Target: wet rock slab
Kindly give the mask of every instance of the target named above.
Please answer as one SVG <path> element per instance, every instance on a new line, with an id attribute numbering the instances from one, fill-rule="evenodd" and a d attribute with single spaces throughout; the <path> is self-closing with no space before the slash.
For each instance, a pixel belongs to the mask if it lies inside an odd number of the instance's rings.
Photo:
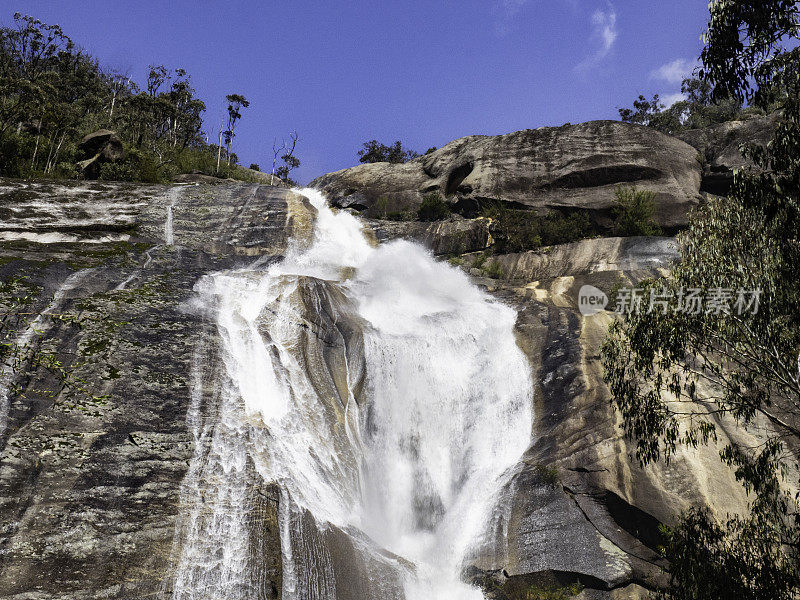
<path id="1" fill-rule="evenodd" d="M 173 537 L 180 508 L 181 484 L 196 444 L 187 422 L 192 366 L 198 342 L 209 334 L 204 317 L 191 311 L 194 284 L 205 273 L 257 260 L 276 260 L 285 250 L 290 237 L 307 235 L 315 213 L 305 198 L 285 189 L 251 185 L 211 186 L 139 186 L 103 183 L 70 185 L 0 181 L 0 282 L 23 281 L 31 297 L 25 305 L 13 305 L 21 315 L 3 316 L 2 341 L 16 341 L 40 311 L 49 310 L 24 350 L 0 434 L 0 597 L 20 599 L 49 598 L 77 599 L 158 597 L 171 577 Z M 80 285 L 66 291 L 56 306 L 51 302 L 68 277 L 80 273 Z M 172 204 L 174 245 L 165 244 L 166 214 Z M 253 508 L 269 522 L 268 507 Z M 280 573 L 262 585 L 266 590 Z"/>

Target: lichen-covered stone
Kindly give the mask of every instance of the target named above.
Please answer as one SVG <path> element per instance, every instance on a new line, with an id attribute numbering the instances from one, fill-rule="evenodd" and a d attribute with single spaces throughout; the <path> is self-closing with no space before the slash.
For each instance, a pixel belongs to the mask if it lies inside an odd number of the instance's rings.
<path id="1" fill-rule="evenodd" d="M 78 599 L 159 597 L 170 581 L 176 520 L 181 511 L 180 487 L 196 444 L 187 422 L 192 366 L 198 342 L 207 334 L 205 318 L 188 309 L 196 281 L 206 273 L 259 259 L 274 260 L 285 252 L 289 238 L 309 236 L 315 212 L 306 199 L 286 189 L 252 185 L 208 186 L 133 186 L 125 184 L 47 184 L 2 181 L 0 201 L 7 215 L 0 227 L 0 281 L 22 278 L 39 292 L 20 319 L 3 321 L 3 339 L 17 340 L 40 311 L 49 309 L 23 352 L 27 358 L 14 383 L 20 390 L 12 394 L 0 439 L 0 598 Z M 274 564 L 261 589 L 280 588 L 280 548 L 274 506 L 255 502 L 253 522 L 273 523 L 272 539 L 261 528 L 253 543 L 269 552 L 263 562 Z M 80 284 L 68 290 L 54 306 L 53 297 L 73 273 L 81 273 Z M 165 224 L 168 206 L 172 204 L 174 245 L 165 245 Z"/>

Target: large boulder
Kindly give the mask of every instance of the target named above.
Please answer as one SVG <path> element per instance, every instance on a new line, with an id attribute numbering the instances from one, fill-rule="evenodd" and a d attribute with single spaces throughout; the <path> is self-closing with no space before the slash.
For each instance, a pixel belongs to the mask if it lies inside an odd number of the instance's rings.
<path id="1" fill-rule="evenodd" d="M 125 156 L 124 145 L 115 132 L 105 129 L 101 129 L 85 136 L 78 146 L 79 154 L 86 158 L 78 163 L 78 167 L 88 179 L 95 177 L 99 174 L 100 168 L 104 163 L 121 161 Z"/>
<path id="2" fill-rule="evenodd" d="M 454 215 L 451 219 L 432 222 L 379 220 L 365 220 L 365 225 L 370 228 L 379 242 L 384 242 L 396 239 L 404 239 L 416 242 L 424 246 L 436 255 L 458 255 L 485 250 L 491 243 L 491 237 L 489 229 L 491 219 L 485 218 L 467 219 Z"/>
<path id="3" fill-rule="evenodd" d="M 690 130 L 678 133 L 676 137 L 684 141 L 696 149 L 703 164 L 702 191 L 722 196 L 727 193 L 732 182 L 734 170 L 754 167 L 753 163 L 742 155 L 740 148 L 744 143 L 764 146 L 771 140 L 777 125 L 777 115 L 773 114 L 717 124 L 706 128 Z"/>
<path id="4" fill-rule="evenodd" d="M 541 212 L 583 209 L 590 211 L 596 222 L 608 224 L 609 210 L 613 203 L 617 185 L 632 185 L 655 192 L 657 222 L 668 229 L 686 225 L 689 208 L 696 203 L 700 188 L 701 169 L 696 150 L 684 142 L 649 128 L 612 121 L 595 121 L 582 124 L 524 130 L 500 136 L 470 136 L 458 139 L 435 151 L 403 164 L 379 163 L 365 164 L 324 175 L 311 182 L 311 186 L 321 189 L 333 203 L 367 211 L 368 215 L 377 215 L 376 203 L 381 200 L 380 210 L 391 211 L 414 209 L 426 193 L 436 191 L 455 198 L 462 212 L 473 212 L 488 202 L 503 202 L 510 206 L 535 209 Z"/>

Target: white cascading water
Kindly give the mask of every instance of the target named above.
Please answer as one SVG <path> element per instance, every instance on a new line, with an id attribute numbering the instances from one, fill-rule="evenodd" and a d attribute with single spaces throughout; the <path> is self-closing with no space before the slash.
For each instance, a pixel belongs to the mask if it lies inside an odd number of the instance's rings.
<path id="1" fill-rule="evenodd" d="M 174 186 L 169 189 L 168 194 L 169 202 L 167 206 L 164 227 L 164 236 L 165 244 L 169 246 L 174 244 L 174 235 L 173 216 L 174 208 L 178 201 L 182 192 L 182 188 L 178 186 Z"/>
<path id="2" fill-rule="evenodd" d="M 181 531 L 179 566 L 173 599 L 251 598 L 248 591 L 246 514 L 248 463 L 262 479 L 279 483 L 284 492 L 281 504 L 284 600 L 336 599 L 331 562 L 324 548 L 317 552 L 313 578 L 296 569 L 292 515 L 306 508 L 319 523 L 331 523 L 363 541 L 356 545 L 383 548 L 380 560 L 399 575 L 407 600 L 462 600 L 483 598 L 480 591 L 460 581 L 464 559 L 489 524 L 499 491 L 530 442 L 533 387 L 528 363 L 514 340 L 515 311 L 474 287 L 462 271 L 436 260 L 420 246 L 400 240 L 374 248 L 363 235 L 361 223 L 347 212 L 334 213 L 318 191 L 303 189 L 318 212 L 311 246 L 291 248 L 284 260 L 264 268 L 224 272 L 207 276 L 197 285 L 200 306 L 215 318 L 225 369 L 224 381 L 215 382 L 221 406 L 216 423 L 201 424 L 195 407 L 191 412 L 197 450 L 184 485 L 184 497 L 191 507 L 186 526 Z M 342 415 L 332 415 L 329 400 L 318 397 L 299 355 L 301 307 L 298 291 L 305 276 L 336 283 L 363 319 L 366 384 L 361 409 L 350 392 Z"/>

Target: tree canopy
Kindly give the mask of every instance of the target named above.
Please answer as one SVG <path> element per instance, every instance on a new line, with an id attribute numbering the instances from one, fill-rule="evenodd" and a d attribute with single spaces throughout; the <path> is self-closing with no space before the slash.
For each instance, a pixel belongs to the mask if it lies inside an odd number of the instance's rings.
<path id="1" fill-rule="evenodd" d="M 701 128 L 735 119 L 742 114 L 742 103 L 736 98 L 713 99 L 711 85 L 708 81 L 694 77 L 683 79 L 681 92 L 685 99 L 678 101 L 667 107 L 657 93 L 649 100 L 641 94 L 633 103 L 633 108 L 618 108 L 621 121 L 648 126 L 663 132 L 672 134 L 682 130 Z"/>
<path id="2" fill-rule="evenodd" d="M 103 68 L 98 62 L 75 44 L 58 25 L 49 25 L 31 17 L 16 13 L 12 26 L 0 27 L 0 175 L 11 177 L 82 177 L 77 162 L 85 158 L 79 148 L 83 136 L 101 129 L 113 130 L 124 144 L 126 154 L 123 160 L 102 165 L 99 174 L 101 178 L 153 181 L 164 180 L 179 172 L 197 171 L 225 176 L 246 175 L 235 168 L 238 161 L 231 147 L 242 108 L 249 104 L 241 94 L 228 95 L 229 109 L 224 149 L 208 143 L 203 127 L 204 102 L 197 97 L 188 73 L 180 68 L 172 70 L 162 65 L 151 65 L 141 88 L 128 74 Z M 219 174 L 215 166 L 215 157 L 223 153 L 227 165 Z"/>
<path id="3" fill-rule="evenodd" d="M 622 417 L 625 433 L 636 442 L 636 453 L 640 463 L 671 459 L 679 446 L 698 446 L 718 439 L 721 420 L 754 434 L 757 441 L 748 444 L 746 435 L 724 439 L 720 468 L 730 467 L 748 494 L 750 513 L 718 522 L 700 506 L 682 516 L 675 527 L 667 530 L 665 555 L 669 560 L 670 587 L 662 596 L 678 600 L 769 599 L 796 599 L 800 593 L 800 509 L 796 490 L 800 435 L 800 247 L 800 54 L 796 48 L 799 21 L 797 3 L 784 1 L 717 0 L 710 5 L 710 17 L 698 83 L 692 92 L 704 106 L 748 102 L 762 110 L 778 110 L 779 125 L 769 146 L 743 149 L 756 167 L 736 172 L 729 197 L 709 199 L 692 218 L 689 229 L 679 237 L 681 258 L 669 279 L 645 282 L 640 293 L 685 303 L 687 290 L 701 290 L 715 300 L 696 310 L 635 311 L 614 324 L 603 350 L 605 377 Z M 737 306 L 736 290 L 748 290 L 757 302 Z"/>
<path id="4" fill-rule="evenodd" d="M 363 144 L 363 149 L 358 152 L 359 162 L 364 163 L 389 162 L 392 163 L 403 163 L 420 156 L 416 151 L 403 147 L 401 141 L 395 141 L 394 144 L 388 146 L 381 143 L 376 140 L 371 140 Z"/>

